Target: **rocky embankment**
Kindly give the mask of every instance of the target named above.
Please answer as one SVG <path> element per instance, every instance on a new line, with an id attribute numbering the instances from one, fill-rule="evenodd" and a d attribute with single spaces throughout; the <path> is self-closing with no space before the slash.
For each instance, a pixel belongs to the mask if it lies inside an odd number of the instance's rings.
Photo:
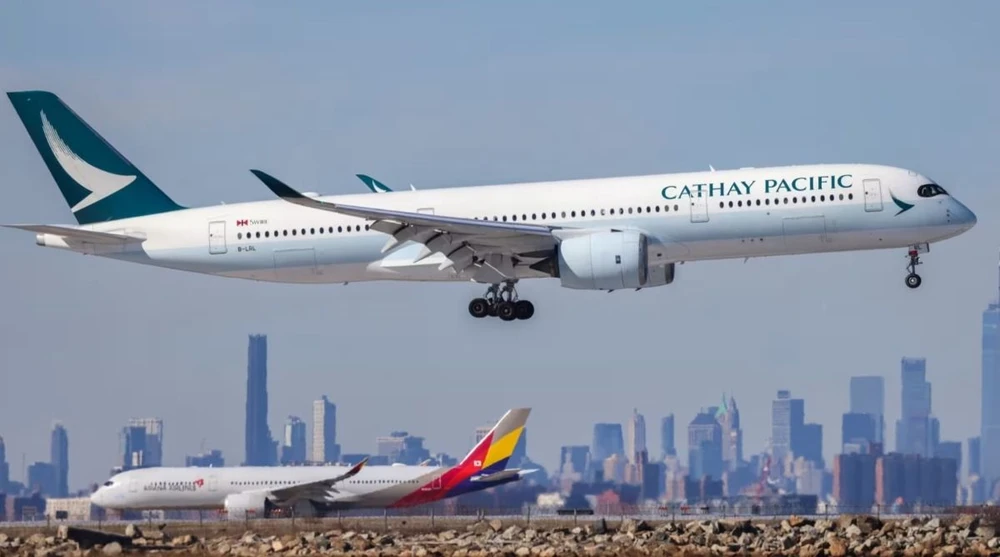
<path id="1" fill-rule="evenodd" d="M 98 557 L 128 553 L 155 553 L 246 556 L 266 554 L 303 555 L 389 555 L 413 557 L 436 555 L 462 557 L 489 555 L 554 557 L 564 555 L 793 555 L 797 556 L 894 555 L 907 556 L 1000 555 L 1000 539 L 994 526 L 976 517 L 964 516 L 949 521 L 937 518 L 881 521 L 874 517 L 863 516 L 817 521 L 795 517 L 779 522 L 736 520 L 695 521 L 653 524 L 628 520 L 612 525 L 601 519 L 584 526 L 526 528 L 497 521 L 481 521 L 459 529 L 417 534 L 367 531 L 311 531 L 266 536 L 250 531 L 238 536 L 221 536 L 202 539 L 190 534 L 171 537 L 166 529 L 150 528 L 144 533 L 136 526 L 129 526 L 125 536 L 64 527 L 54 536 L 35 535 L 14 538 L 0 532 L 0 555 L 25 556 L 88 555 Z"/>

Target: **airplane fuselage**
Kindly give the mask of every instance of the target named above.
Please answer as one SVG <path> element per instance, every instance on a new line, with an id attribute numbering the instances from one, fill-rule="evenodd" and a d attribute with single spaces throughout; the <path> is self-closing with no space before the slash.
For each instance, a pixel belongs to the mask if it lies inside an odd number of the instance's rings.
<path id="1" fill-rule="evenodd" d="M 974 214 L 949 194 L 920 195 L 920 188 L 934 182 L 914 171 L 887 166 L 836 164 L 764 168 L 579 180 L 318 197 L 332 203 L 501 222 L 554 225 L 589 230 L 639 230 L 649 239 L 648 265 L 689 261 L 892 248 L 928 244 L 956 236 L 975 225 Z M 114 246 L 87 243 L 86 252 L 131 262 L 235 278 L 292 283 L 343 283 L 382 280 L 427 281 L 468 281 L 475 276 L 450 269 L 439 270 L 446 258 L 440 253 L 415 262 L 424 246 L 412 242 L 386 254 L 381 252 L 389 235 L 368 228 L 371 221 L 274 200 L 201 207 L 89 225 L 83 229 L 143 235 L 145 242 Z M 526 266 L 514 266 L 513 279 L 542 278 L 552 275 Z M 38 234 L 39 245 L 70 248 L 58 235 Z"/>
<path id="2" fill-rule="evenodd" d="M 129 471 L 116 476 L 91 497 L 94 503 L 107 509 L 151 510 L 174 509 L 225 509 L 227 497 L 256 492 L 267 493 L 281 488 L 337 476 L 348 471 L 349 466 L 324 466 L 237 467 L 217 468 L 183 467 L 146 468 Z M 356 475 L 337 484 L 334 491 L 326 494 L 328 508 L 381 508 L 393 506 L 414 492 L 425 495 L 428 500 L 442 495 L 440 478 L 448 468 L 432 466 L 367 466 Z M 485 483 L 481 488 L 494 487 Z"/>

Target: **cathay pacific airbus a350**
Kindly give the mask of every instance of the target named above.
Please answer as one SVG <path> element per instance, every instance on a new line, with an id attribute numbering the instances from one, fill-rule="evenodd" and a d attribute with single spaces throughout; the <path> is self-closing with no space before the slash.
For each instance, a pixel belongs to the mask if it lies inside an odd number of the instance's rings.
<path id="1" fill-rule="evenodd" d="M 488 285 L 485 294 L 472 300 L 467 308 L 474 317 L 499 316 L 502 320 L 529 319 L 535 311 L 531 302 L 519 298 L 514 285 L 523 278 L 555 278 L 566 288 L 601 291 L 647 288 L 672 284 L 678 262 L 908 247 L 906 285 L 915 289 L 922 281 L 915 269 L 931 244 L 959 235 L 975 225 L 977 216 L 934 181 L 912 170 L 869 164 L 824 164 L 547 182 L 325 196 L 299 192 L 262 171 L 251 171 L 280 199 L 186 209 L 176 203 L 51 92 L 31 91 L 7 93 L 79 225 L 8 225 L 35 232 L 38 245 L 156 266 L 234 278 L 291 283 L 343 283 L 383 280 L 412 281 L 471 281 Z"/>

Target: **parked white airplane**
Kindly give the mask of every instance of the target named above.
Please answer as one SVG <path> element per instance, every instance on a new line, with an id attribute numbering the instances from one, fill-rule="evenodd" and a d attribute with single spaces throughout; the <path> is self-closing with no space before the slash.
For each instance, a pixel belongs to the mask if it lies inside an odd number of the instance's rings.
<path id="1" fill-rule="evenodd" d="M 922 280 L 914 271 L 930 244 L 962 234 L 976 224 L 976 216 L 934 181 L 912 170 L 868 164 L 829 164 L 455 188 L 321 197 L 315 194 L 301 194 L 263 171 L 251 171 L 282 200 L 230 204 L 188 209 L 175 203 L 51 92 L 33 91 L 7 94 L 80 225 L 8 225 L 37 233 L 38 245 L 155 266 L 251 280 L 302 283 L 343 283 L 380 280 L 421 281 L 473 281 L 489 285 L 485 295 L 472 300 L 468 309 L 475 318 L 494 314 L 505 320 L 531 318 L 535 309 L 529 301 L 519 299 L 514 285 L 521 279 L 555 277 L 566 288 L 607 291 L 646 288 L 673 283 L 677 262 L 909 247 L 906 285 L 916 289 Z"/>
<path id="2" fill-rule="evenodd" d="M 92 502 L 102 508 L 117 510 L 213 509 L 225 510 L 229 518 L 242 518 L 249 514 L 264 517 L 279 509 L 294 509 L 298 516 L 321 516 L 332 510 L 362 508 L 395 508 L 415 506 L 516 481 L 535 471 L 506 467 L 522 433 L 530 412 L 529 408 L 510 409 L 494 427 L 456 467 L 391 465 L 385 466 L 365 466 L 367 459 L 353 466 L 216 467 L 160 467 L 135 469 L 116 474 L 91 495 Z"/>

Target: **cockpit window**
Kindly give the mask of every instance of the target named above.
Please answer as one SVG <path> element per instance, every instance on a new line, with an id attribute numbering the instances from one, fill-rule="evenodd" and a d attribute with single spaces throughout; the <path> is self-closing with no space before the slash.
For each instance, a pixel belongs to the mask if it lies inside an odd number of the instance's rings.
<path id="1" fill-rule="evenodd" d="M 109 480 L 104 483 L 103 486 L 108 487 L 112 486 L 114 483 L 113 481 Z"/>
<path id="2" fill-rule="evenodd" d="M 936 184 L 926 184 L 920 186 L 917 191 L 918 195 L 926 198 L 933 197 L 939 195 L 947 195 L 947 192 L 943 188 Z"/>

